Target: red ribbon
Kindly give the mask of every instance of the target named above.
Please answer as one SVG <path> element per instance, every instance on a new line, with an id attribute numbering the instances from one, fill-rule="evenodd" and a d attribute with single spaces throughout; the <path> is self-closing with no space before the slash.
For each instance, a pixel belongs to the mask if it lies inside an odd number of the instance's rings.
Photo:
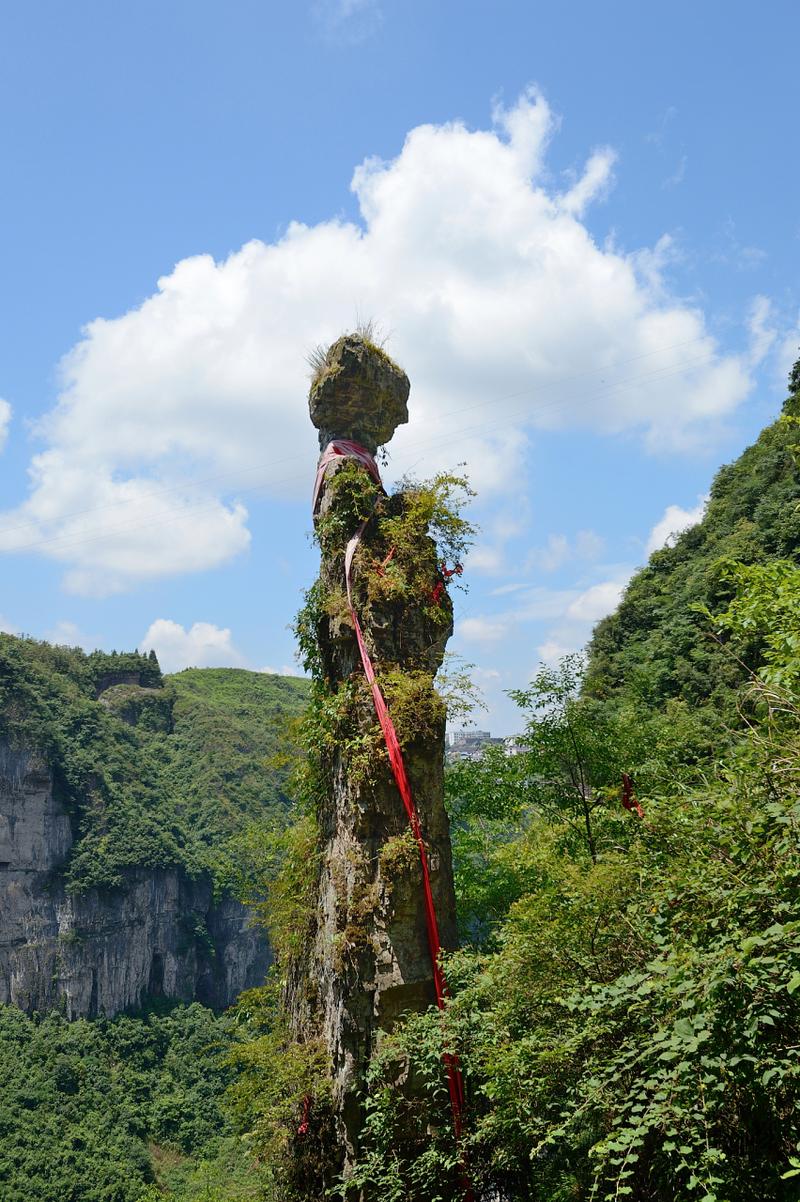
<path id="1" fill-rule="evenodd" d="M 631 778 L 628 774 L 623 772 L 622 777 L 623 790 L 621 800 L 623 806 L 628 812 L 637 814 L 639 818 L 644 818 L 644 811 L 634 792 L 633 783 Z"/>
<path id="2" fill-rule="evenodd" d="M 407 775 L 397 733 L 375 674 L 352 599 L 352 563 L 368 520 L 366 519 L 348 543 L 345 554 L 345 578 L 349 609 L 366 678 L 370 685 L 374 704 L 386 745 L 393 774 L 419 851 L 422 874 L 427 936 L 429 945 L 437 1005 L 443 1011 L 449 992 L 440 963 L 441 945 L 429 870 L 427 852 L 416 808 Z M 461 1140 L 464 1103 L 463 1079 L 457 1057 L 445 1051 L 444 1058 L 448 1073 L 448 1082 L 456 1139 Z"/>
<path id="3" fill-rule="evenodd" d="M 354 557 L 369 519 L 365 519 L 347 546 L 345 554 L 345 579 L 349 610 L 365 675 L 370 686 L 376 712 L 386 745 L 393 774 L 418 848 L 422 872 L 426 927 L 437 1005 L 444 1011 L 449 993 L 440 962 L 441 945 L 429 870 L 427 851 L 395 727 L 376 677 L 352 598 L 352 568 Z M 356 459 L 365 466 L 377 483 L 382 484 L 373 456 L 358 444 L 348 440 L 337 440 L 328 445 L 319 462 L 314 491 L 314 511 L 321 490 L 325 469 L 336 457 L 344 455 Z M 465 1100 L 463 1079 L 458 1058 L 454 1053 L 444 1052 L 443 1058 L 447 1071 L 454 1130 L 457 1141 L 461 1141 Z M 473 1194 L 464 1169 L 465 1202 L 471 1202 Z M 458 566 L 448 576 L 459 570 Z"/>
<path id="4" fill-rule="evenodd" d="M 335 439 L 328 444 L 319 458 L 312 499 L 312 514 L 316 513 L 318 501 L 327 467 L 338 458 L 353 458 L 362 464 L 376 483 L 381 485 L 381 478 L 373 455 L 365 448 L 358 443 L 348 439 Z"/>

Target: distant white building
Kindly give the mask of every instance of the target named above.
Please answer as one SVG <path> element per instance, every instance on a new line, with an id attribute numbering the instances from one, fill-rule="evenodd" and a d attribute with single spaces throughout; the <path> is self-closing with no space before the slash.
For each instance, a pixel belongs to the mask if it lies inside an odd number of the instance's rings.
<path id="1" fill-rule="evenodd" d="M 447 733 L 447 740 L 446 760 L 451 763 L 463 760 L 478 760 L 487 746 L 503 746 L 506 740 L 492 736 L 490 732 L 477 730 L 462 730 Z"/>
<path id="2" fill-rule="evenodd" d="M 457 746 L 481 744 L 490 740 L 492 736 L 489 731 L 471 730 L 458 730 L 447 732 L 447 744 L 452 747 Z"/>

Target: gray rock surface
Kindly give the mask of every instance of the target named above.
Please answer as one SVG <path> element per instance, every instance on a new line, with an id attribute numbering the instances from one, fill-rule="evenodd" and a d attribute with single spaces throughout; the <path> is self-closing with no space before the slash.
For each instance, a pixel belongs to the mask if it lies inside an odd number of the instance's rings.
<path id="1" fill-rule="evenodd" d="M 324 448 L 334 437 L 357 441 L 374 454 L 379 446 L 389 441 L 398 425 L 408 422 L 407 404 L 410 388 L 408 377 L 384 352 L 357 334 L 349 334 L 339 339 L 328 350 L 324 367 L 313 380 L 309 395 L 309 409 L 312 422 L 319 431 L 320 448 Z"/>
<path id="2" fill-rule="evenodd" d="M 59 871 L 73 844 L 71 820 L 54 795 L 51 773 L 41 758 L 0 745 L 0 1003 L 13 1004 L 29 1012 L 61 1009 L 69 1018 L 112 1014 L 139 1006 L 148 995 L 199 1001 L 219 1009 L 231 1004 L 241 990 L 262 982 L 271 957 L 262 932 L 250 924 L 247 909 L 231 898 L 214 903 L 209 879 L 191 880 L 182 869 L 138 869 L 128 872 L 124 886 L 111 890 L 93 889 L 79 895 L 67 894 Z"/>

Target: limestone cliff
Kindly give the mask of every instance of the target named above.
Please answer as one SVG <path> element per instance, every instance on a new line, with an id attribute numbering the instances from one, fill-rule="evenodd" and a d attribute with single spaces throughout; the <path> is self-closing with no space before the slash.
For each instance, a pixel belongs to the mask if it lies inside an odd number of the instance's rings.
<path id="1" fill-rule="evenodd" d="M 30 1012 L 60 1009 L 69 1017 L 109 1015 L 139 1006 L 149 995 L 199 1001 L 219 1009 L 232 1003 L 240 991 L 262 981 L 270 956 L 263 934 L 251 925 L 245 908 L 231 898 L 214 903 L 209 875 L 192 880 L 183 868 L 128 868 L 121 887 L 68 893 L 61 872 L 74 840 L 71 817 L 54 795 L 53 774 L 40 755 L 0 745 L 0 1003 L 10 1003 Z"/>
<path id="2" fill-rule="evenodd" d="M 290 803 L 284 791 L 282 769 L 271 769 L 268 757 L 280 747 L 284 725 L 305 704 L 306 682 L 234 670 L 192 670 L 165 680 L 153 655 L 84 652 L 0 634 L 0 1000 L 30 1011 L 60 1008 L 71 1018 L 136 1008 L 149 996 L 199 1001 L 218 1008 L 231 1004 L 242 989 L 262 983 L 271 955 L 264 932 L 225 888 L 238 871 L 237 838 L 247 823 L 281 815 Z"/>

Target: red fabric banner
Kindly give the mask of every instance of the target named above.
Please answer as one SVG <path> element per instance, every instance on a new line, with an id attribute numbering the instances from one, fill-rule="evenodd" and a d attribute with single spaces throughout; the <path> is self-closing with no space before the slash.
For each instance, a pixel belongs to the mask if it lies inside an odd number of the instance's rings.
<path id="1" fill-rule="evenodd" d="M 393 774 L 418 848 L 421 866 L 427 935 L 431 959 L 436 1000 L 440 1010 L 444 1010 L 449 992 L 440 962 L 441 945 L 429 869 L 427 851 L 395 727 L 376 677 L 352 598 L 352 568 L 354 557 L 369 519 L 366 519 L 347 545 L 345 556 L 345 580 L 349 610 L 365 675 L 370 685 L 374 704 L 386 745 Z M 379 485 L 381 480 L 374 458 L 365 448 L 350 440 L 334 440 L 325 449 L 319 460 L 313 496 L 313 512 L 316 512 L 326 467 L 338 457 L 352 457 L 362 464 Z M 445 1051 L 443 1058 L 447 1071 L 454 1130 L 457 1141 L 461 1140 L 463 1125 L 462 1119 L 465 1101 L 463 1079 L 457 1055 Z M 472 1202 L 473 1194 L 464 1166 L 463 1181 L 466 1202 Z M 395 553 L 393 549 L 382 566 L 386 565 Z M 462 569 L 458 565 L 449 575 Z"/>
<path id="2" fill-rule="evenodd" d="M 448 991 L 440 963 L 441 945 L 429 870 L 427 851 L 396 731 L 375 674 L 352 599 L 352 563 L 366 525 L 366 520 L 347 545 L 345 556 L 345 576 L 348 604 L 364 671 L 371 688 L 373 700 L 388 752 L 392 770 L 420 855 L 427 932 L 437 1005 L 444 1010 Z M 464 1102 L 463 1080 L 457 1057 L 445 1051 L 444 1058 L 448 1073 L 448 1082 L 456 1139 L 461 1139 Z"/>
<path id="3" fill-rule="evenodd" d="M 336 439 L 328 443 L 321 455 L 318 463 L 312 499 L 312 514 L 316 513 L 318 503 L 326 468 L 338 458 L 348 458 L 355 459 L 363 465 L 377 484 L 381 485 L 381 478 L 373 455 L 365 448 L 356 442 L 344 439 Z"/>

